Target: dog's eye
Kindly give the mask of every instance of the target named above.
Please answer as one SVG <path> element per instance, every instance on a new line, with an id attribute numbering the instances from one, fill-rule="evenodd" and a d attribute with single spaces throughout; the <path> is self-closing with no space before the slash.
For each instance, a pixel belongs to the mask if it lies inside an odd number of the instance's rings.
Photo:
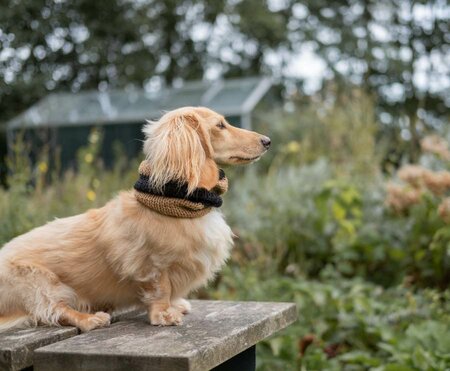
<path id="1" fill-rule="evenodd" d="M 216 126 L 221 129 L 225 129 L 226 127 L 224 123 L 222 122 L 221 122 L 216 125 Z"/>

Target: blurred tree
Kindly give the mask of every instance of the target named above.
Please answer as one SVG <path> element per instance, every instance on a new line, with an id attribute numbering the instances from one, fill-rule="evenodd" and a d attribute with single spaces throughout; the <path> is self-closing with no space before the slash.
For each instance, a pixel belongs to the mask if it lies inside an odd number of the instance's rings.
<path id="1" fill-rule="evenodd" d="M 167 83 L 172 83 L 175 78 L 201 78 L 203 73 L 202 59 L 206 53 L 205 42 L 194 43 L 190 34 L 191 28 L 199 22 L 211 26 L 223 7 L 223 1 L 215 1 L 214 6 L 206 8 L 200 1 L 151 0 L 145 1 L 101 1 L 79 0 L 68 1 L 38 0 L 7 0 L 0 5 L 0 42 L 1 46 L 0 63 L 0 122 L 13 116 L 50 91 L 62 89 L 76 91 L 89 88 L 123 87 L 129 84 L 162 83 L 154 76 L 162 76 Z"/>
<path id="2" fill-rule="evenodd" d="M 339 82 L 338 86 L 345 89 L 349 83 L 362 86 L 369 92 L 374 93 L 378 103 L 379 118 L 383 124 L 384 131 L 390 131 L 389 136 L 399 144 L 408 143 L 409 154 L 413 159 L 417 156 L 420 136 L 429 128 L 443 126 L 448 120 L 450 77 L 449 59 L 450 55 L 450 8 L 446 0 L 416 1 L 412 0 L 316 0 L 296 4 L 303 10 L 293 13 L 297 33 L 305 35 L 297 43 L 312 42 L 316 51 L 327 64 L 330 79 Z"/>

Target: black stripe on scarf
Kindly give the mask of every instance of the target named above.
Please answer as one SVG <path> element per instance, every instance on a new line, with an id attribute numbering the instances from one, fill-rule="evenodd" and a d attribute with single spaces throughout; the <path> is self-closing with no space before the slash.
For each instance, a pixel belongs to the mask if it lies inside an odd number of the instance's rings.
<path id="1" fill-rule="evenodd" d="M 163 186 L 161 191 L 155 189 L 149 182 L 149 176 L 140 174 L 139 180 L 135 183 L 134 187 L 137 191 L 171 198 L 184 199 L 193 202 L 202 204 L 207 207 L 220 207 L 222 204 L 222 198 L 216 193 L 203 188 L 196 188 L 191 194 L 187 195 L 187 190 L 188 188 L 187 184 L 181 184 L 175 181 L 170 181 Z M 220 168 L 219 173 L 219 180 L 223 179 L 225 175 L 224 171 Z"/>

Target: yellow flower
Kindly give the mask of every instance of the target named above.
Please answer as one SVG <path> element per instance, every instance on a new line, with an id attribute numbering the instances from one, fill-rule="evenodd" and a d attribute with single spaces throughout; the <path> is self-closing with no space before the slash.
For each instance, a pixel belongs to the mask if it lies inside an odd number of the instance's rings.
<path id="1" fill-rule="evenodd" d="M 47 163 L 43 162 L 40 162 L 38 166 L 39 171 L 42 173 L 46 173 L 48 171 L 48 167 Z"/>
<path id="2" fill-rule="evenodd" d="M 296 153 L 300 151 L 300 143 L 296 141 L 292 141 L 287 144 L 286 149 L 288 153 Z"/>
<path id="3" fill-rule="evenodd" d="M 86 195 L 88 200 L 92 202 L 95 201 L 96 197 L 96 193 L 92 190 L 89 190 Z"/>
<path id="4" fill-rule="evenodd" d="M 91 163 L 93 162 L 93 158 L 94 159 L 92 154 L 91 153 L 87 153 L 84 158 L 85 162 L 90 164 Z"/>

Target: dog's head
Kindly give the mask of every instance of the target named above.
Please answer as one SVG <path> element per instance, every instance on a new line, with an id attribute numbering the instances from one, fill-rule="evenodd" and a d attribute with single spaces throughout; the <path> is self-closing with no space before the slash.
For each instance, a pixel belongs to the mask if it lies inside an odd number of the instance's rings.
<path id="1" fill-rule="evenodd" d="M 234 127 L 227 122 L 223 116 L 209 109 L 201 107 L 185 107 L 168 112 L 157 122 L 150 122 L 143 128 L 146 138 L 144 145 L 144 152 L 152 167 L 152 173 L 151 180 L 154 186 L 161 187 L 170 180 L 175 180 L 188 183 L 188 189 L 191 191 L 202 184 L 202 177 L 211 172 L 211 162 L 225 165 L 246 164 L 257 160 L 267 151 L 270 145 L 270 138 L 254 132 Z"/>

